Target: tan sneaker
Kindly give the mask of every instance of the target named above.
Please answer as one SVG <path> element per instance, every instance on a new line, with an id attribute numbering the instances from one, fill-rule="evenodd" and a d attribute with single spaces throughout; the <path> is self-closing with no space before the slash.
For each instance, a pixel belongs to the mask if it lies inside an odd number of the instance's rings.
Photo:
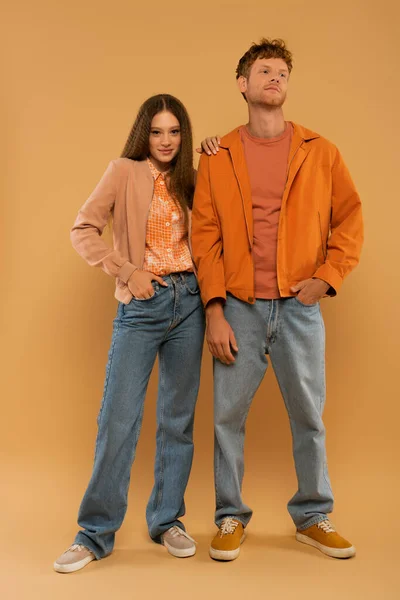
<path id="1" fill-rule="evenodd" d="M 80 544 L 73 544 L 56 560 L 53 566 L 55 571 L 62 573 L 70 573 L 84 568 L 87 564 L 95 559 L 94 554 L 84 546 Z"/>
<path id="2" fill-rule="evenodd" d="M 348 558 L 353 557 L 356 553 L 355 547 L 348 541 L 339 535 L 328 519 L 326 519 L 304 530 L 296 532 L 296 538 L 298 541 L 315 547 L 325 554 L 335 558 Z"/>
<path id="3" fill-rule="evenodd" d="M 173 526 L 165 532 L 161 537 L 162 543 L 171 555 L 181 558 L 193 556 L 196 551 L 196 541 L 188 535 L 183 529 L 177 526 Z"/>
<path id="4" fill-rule="evenodd" d="M 222 522 L 216 535 L 212 541 L 209 551 L 211 558 L 218 560 L 228 561 L 236 559 L 239 555 L 240 551 L 240 546 L 245 538 L 244 528 L 241 522 L 231 517 L 227 517 Z"/>

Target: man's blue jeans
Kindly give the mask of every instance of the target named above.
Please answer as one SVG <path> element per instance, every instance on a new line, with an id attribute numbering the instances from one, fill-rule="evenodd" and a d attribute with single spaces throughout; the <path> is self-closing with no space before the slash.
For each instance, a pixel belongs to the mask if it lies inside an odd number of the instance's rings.
<path id="1" fill-rule="evenodd" d="M 269 356 L 281 390 L 289 417 L 293 439 L 293 451 L 299 489 L 288 504 L 288 510 L 297 528 L 304 529 L 326 518 L 333 508 L 333 498 L 327 468 L 325 444 L 325 430 L 322 419 L 325 396 L 325 340 L 324 325 L 319 304 L 306 306 L 296 298 L 272 300 L 257 300 L 253 306 L 228 295 L 224 311 L 225 317 L 233 329 L 239 349 L 234 363 L 228 366 L 214 360 L 214 383 L 216 518 L 217 526 L 227 516 L 234 516 L 246 526 L 252 515 L 251 509 L 243 503 L 241 493 L 244 465 L 244 442 L 246 418 L 254 395 L 262 380 L 268 365 L 266 354 Z"/>
<path id="2" fill-rule="evenodd" d="M 183 273 L 164 277 L 168 289 L 153 281 L 155 295 L 147 300 L 133 300 L 127 305 L 119 304 L 114 324 L 112 340 L 106 372 L 103 400 L 98 418 L 98 428 L 93 473 L 79 511 L 78 523 L 84 529 L 77 534 L 75 541 L 89 548 L 98 559 L 108 555 L 113 549 L 115 533 L 121 525 L 127 509 L 127 498 L 131 468 L 141 427 L 145 395 L 151 372 L 158 353 L 159 359 L 159 385 L 158 389 L 155 473 L 155 483 L 147 508 L 146 515 L 150 537 L 157 541 L 163 532 L 175 525 L 185 529 L 179 518 L 185 514 L 184 495 L 192 464 L 193 450 L 193 429 L 195 406 L 198 392 L 204 333 L 204 315 L 196 279 L 193 274 Z"/>

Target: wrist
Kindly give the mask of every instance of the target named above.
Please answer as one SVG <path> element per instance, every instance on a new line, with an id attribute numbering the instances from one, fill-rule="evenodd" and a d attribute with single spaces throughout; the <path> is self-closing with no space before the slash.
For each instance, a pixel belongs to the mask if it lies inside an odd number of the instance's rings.
<path id="1" fill-rule="evenodd" d="M 312 279 L 319 282 L 323 284 L 328 288 L 330 287 L 330 284 L 324 280 L 320 278 L 316 277 L 313 277 Z"/>
<path id="2" fill-rule="evenodd" d="M 215 298 L 210 301 L 209 302 L 206 306 L 205 311 L 207 317 L 222 316 L 224 315 L 224 303 L 223 299 L 219 298 Z"/>
<path id="3" fill-rule="evenodd" d="M 132 279 L 133 275 L 139 271 L 139 267 L 135 267 L 130 276 L 127 282 L 127 283 Z"/>

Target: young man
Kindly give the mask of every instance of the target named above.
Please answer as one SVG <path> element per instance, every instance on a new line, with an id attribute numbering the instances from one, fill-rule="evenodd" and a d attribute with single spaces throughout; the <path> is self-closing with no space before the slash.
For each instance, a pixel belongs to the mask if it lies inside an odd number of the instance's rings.
<path id="1" fill-rule="evenodd" d="M 242 500 L 241 493 L 244 465 L 243 449 L 246 417 L 254 395 L 267 369 L 267 354 L 271 360 L 288 412 L 293 438 L 293 450 L 299 489 L 287 505 L 296 527 L 296 539 L 317 548 L 329 556 L 341 558 L 355 556 L 355 547 L 337 533 L 327 517 L 333 507 L 333 497 L 327 470 L 324 427 L 322 417 L 325 395 L 324 356 L 324 326 L 319 304 L 321 297 L 337 295 L 344 278 L 358 263 L 363 238 L 360 200 L 344 163 L 336 147 L 318 134 L 284 119 L 282 106 L 285 101 L 293 58 L 282 40 L 262 39 L 258 45 L 253 44 L 240 60 L 237 69 L 238 86 L 248 105 L 249 121 L 222 138 L 219 150 L 201 155 L 192 218 L 192 247 L 207 319 L 207 343 L 214 357 L 216 524 L 220 529 L 211 544 L 210 554 L 213 559 L 230 560 L 237 558 L 252 511 Z"/>

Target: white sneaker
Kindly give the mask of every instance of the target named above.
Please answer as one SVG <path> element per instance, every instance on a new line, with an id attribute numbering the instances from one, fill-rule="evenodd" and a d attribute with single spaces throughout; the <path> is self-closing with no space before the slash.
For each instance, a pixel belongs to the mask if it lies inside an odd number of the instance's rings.
<path id="1" fill-rule="evenodd" d="M 95 559 L 94 554 L 84 546 L 80 544 L 73 544 L 56 560 L 53 566 L 55 571 L 62 573 L 70 573 L 84 568 L 87 564 Z"/>
<path id="2" fill-rule="evenodd" d="M 177 526 L 173 526 L 164 533 L 161 538 L 162 544 L 166 547 L 168 552 L 172 555 L 180 558 L 193 556 L 196 551 L 196 541 L 188 535 L 184 530 Z"/>

